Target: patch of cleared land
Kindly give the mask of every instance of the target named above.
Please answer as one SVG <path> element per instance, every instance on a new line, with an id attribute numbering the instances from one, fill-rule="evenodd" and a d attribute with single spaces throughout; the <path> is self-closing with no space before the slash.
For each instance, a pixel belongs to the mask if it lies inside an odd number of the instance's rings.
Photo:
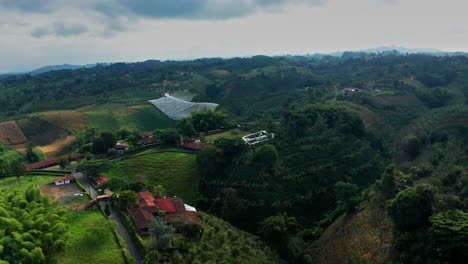
<path id="1" fill-rule="evenodd" d="M 12 146 L 12 147 L 24 144 L 28 141 L 27 140 L 21 129 L 17 124 L 16 122 L 12 121 L 6 121 L 8 122 L 4 122 L 0 123 L 0 143 L 4 144 L 5 145 Z"/>
<path id="2" fill-rule="evenodd" d="M 305 251 L 313 257 L 317 263 L 331 264 L 352 263 L 384 263 L 393 253 L 392 242 L 393 236 L 392 232 L 393 226 L 393 221 L 385 214 L 385 201 L 384 198 L 372 201 L 362 210 L 352 215 L 342 215 L 324 231 L 320 238 L 314 242 Z"/>
<path id="3" fill-rule="evenodd" d="M 62 111 L 58 111 L 56 112 L 44 113 L 40 114 L 40 117 L 45 120 L 51 123 L 64 128 L 83 128 L 87 126 L 88 122 L 84 114 L 79 112 L 72 112 L 66 111 L 60 112 Z"/>
<path id="4" fill-rule="evenodd" d="M 51 183 L 39 186 L 43 195 L 47 195 L 50 199 L 59 201 L 59 205 L 70 205 L 70 203 L 69 199 L 75 195 L 73 194 L 81 193 L 83 190 L 74 182 L 71 183 L 63 185 L 55 185 L 55 183 Z M 83 207 L 85 206 L 84 204 Z"/>
<path id="5" fill-rule="evenodd" d="M 51 158 L 63 156 L 67 154 L 66 147 L 70 145 L 76 138 L 75 136 L 67 136 L 66 138 L 60 139 L 59 139 L 48 145 L 36 147 L 33 151 L 43 152 L 46 156 L 47 158 Z"/>
<path id="6" fill-rule="evenodd" d="M 244 131 L 243 131 L 239 129 L 233 129 L 231 130 L 220 133 L 215 134 L 207 136 L 206 136 L 204 140 L 209 143 L 211 143 L 220 138 L 230 136 L 242 137 L 251 133 Z"/>
<path id="7" fill-rule="evenodd" d="M 109 172 L 102 174 L 112 179 L 117 178 L 125 179 L 131 182 L 140 182 L 151 188 L 159 185 L 163 185 L 169 196 L 177 196 L 182 198 L 189 204 L 193 202 L 198 192 L 198 183 L 199 177 L 197 167 L 195 154 L 176 152 L 164 152 L 160 153 L 155 153 L 131 158 L 116 162 L 114 167 Z"/>
<path id="8" fill-rule="evenodd" d="M 64 250 L 54 256 L 54 260 L 56 260 L 58 264 L 109 263 L 116 264 L 124 264 L 125 262 L 118 244 L 117 243 L 112 232 L 102 232 L 97 236 L 89 226 L 94 225 L 107 226 L 111 224 L 99 210 L 88 210 L 86 211 L 70 212 L 65 215 L 66 221 L 70 226 L 69 231 L 70 232 Z"/>
<path id="9" fill-rule="evenodd" d="M 174 120 L 178 120 L 190 116 L 190 112 L 202 110 L 205 106 L 212 109 L 216 109 L 218 106 L 218 104 L 212 103 L 197 103 L 185 101 L 166 94 L 165 96 L 155 100 L 150 100 L 149 102 L 156 106 L 160 110 L 170 118 Z"/>

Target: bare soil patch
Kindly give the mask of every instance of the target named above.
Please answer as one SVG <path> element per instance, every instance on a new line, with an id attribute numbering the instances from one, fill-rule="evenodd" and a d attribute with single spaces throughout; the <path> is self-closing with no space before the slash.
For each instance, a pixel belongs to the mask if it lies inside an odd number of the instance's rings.
<path id="1" fill-rule="evenodd" d="M 88 122 L 84 114 L 79 112 L 56 112 L 54 113 L 49 113 L 42 115 L 41 114 L 41 118 L 51 123 L 61 127 L 64 128 L 83 128 L 87 126 Z"/>
<path id="2" fill-rule="evenodd" d="M 51 158 L 60 157 L 66 155 L 67 153 L 66 147 L 72 143 L 76 138 L 75 136 L 67 136 L 66 138 L 60 139 L 57 140 L 50 144 L 44 146 L 40 146 L 35 148 L 35 151 L 39 151 L 43 152 L 46 156 L 47 158 Z"/>
<path id="3" fill-rule="evenodd" d="M 12 146 L 24 144 L 27 142 L 27 139 L 23 133 L 21 129 L 17 124 L 16 122 L 12 121 L 6 121 L 8 122 L 4 122 L 0 123 L 0 143 L 4 144 L 5 145 Z"/>
<path id="4" fill-rule="evenodd" d="M 62 185 L 56 185 L 53 183 L 48 184 L 44 185 L 40 185 L 41 193 L 48 196 L 50 199 L 54 200 L 59 201 L 59 205 L 71 205 L 70 200 L 69 202 L 70 197 L 74 197 L 74 194 L 83 192 L 82 191 L 82 190 L 74 181 L 73 183 Z M 85 206 L 87 205 L 83 205 L 83 209 Z"/>

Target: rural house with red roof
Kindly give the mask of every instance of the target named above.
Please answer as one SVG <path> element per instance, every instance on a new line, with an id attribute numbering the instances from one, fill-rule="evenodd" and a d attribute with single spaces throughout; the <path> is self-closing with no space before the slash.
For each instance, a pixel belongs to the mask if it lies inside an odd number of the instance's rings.
<path id="1" fill-rule="evenodd" d="M 99 185 L 107 181 L 110 181 L 110 179 L 106 177 L 102 176 L 96 176 L 98 177 L 94 177 L 90 179 L 97 185 Z"/>
<path id="2" fill-rule="evenodd" d="M 74 181 L 75 180 L 74 176 L 68 175 L 70 176 L 59 177 L 54 179 L 54 181 L 55 185 L 59 185 L 68 184 Z"/>
<path id="3" fill-rule="evenodd" d="M 185 204 L 181 198 L 162 198 L 156 199 L 148 192 L 140 192 L 138 195 L 138 207 L 130 209 L 128 211 L 138 231 L 142 235 L 148 235 L 149 227 L 150 224 L 155 218 L 160 217 L 169 225 L 175 228 L 176 231 L 180 231 L 181 228 L 189 224 L 193 224 L 194 223 L 202 226 L 202 222 L 195 208 Z"/>

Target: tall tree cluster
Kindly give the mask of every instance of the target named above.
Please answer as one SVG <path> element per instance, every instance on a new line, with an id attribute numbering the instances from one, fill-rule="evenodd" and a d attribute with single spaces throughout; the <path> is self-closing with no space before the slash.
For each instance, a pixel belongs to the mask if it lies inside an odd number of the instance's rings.
<path id="1" fill-rule="evenodd" d="M 16 193 L 0 192 L 0 263 L 41 263 L 46 263 L 50 260 L 50 256 L 55 252 L 62 250 L 65 244 L 68 227 L 64 222 L 63 217 L 67 210 L 57 206 L 48 198 L 40 195 L 38 187 L 31 187 L 24 193 Z"/>

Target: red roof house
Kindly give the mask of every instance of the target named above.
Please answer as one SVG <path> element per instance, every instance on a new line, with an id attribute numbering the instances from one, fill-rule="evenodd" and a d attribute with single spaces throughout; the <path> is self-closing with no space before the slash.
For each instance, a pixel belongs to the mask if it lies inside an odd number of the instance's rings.
<path id="1" fill-rule="evenodd" d="M 176 209 L 173 202 L 173 198 L 163 198 L 159 199 L 155 199 L 156 206 L 159 207 L 160 210 L 167 214 L 176 212 Z"/>
<path id="2" fill-rule="evenodd" d="M 183 226 L 192 223 L 197 223 L 201 225 L 203 224 L 196 211 L 187 211 L 183 200 L 179 198 L 164 198 L 156 199 L 148 192 L 141 192 L 137 194 L 139 203 L 137 208 L 129 209 L 128 211 L 134 222 L 140 234 L 147 235 L 149 224 L 157 217 L 162 217 L 166 223 L 172 225 L 177 231 Z M 159 212 L 164 212 L 163 216 L 159 216 Z"/>
<path id="3" fill-rule="evenodd" d="M 55 186 L 56 185 L 58 185 L 69 184 L 69 183 L 74 181 L 76 179 L 73 176 L 69 175 L 70 176 L 59 177 L 54 179 Z"/>
<path id="4" fill-rule="evenodd" d="M 92 181 L 98 185 L 99 185 L 104 182 L 111 180 L 111 179 L 108 178 L 103 176 L 96 176 L 98 177 L 94 177 L 93 176 Z"/>

